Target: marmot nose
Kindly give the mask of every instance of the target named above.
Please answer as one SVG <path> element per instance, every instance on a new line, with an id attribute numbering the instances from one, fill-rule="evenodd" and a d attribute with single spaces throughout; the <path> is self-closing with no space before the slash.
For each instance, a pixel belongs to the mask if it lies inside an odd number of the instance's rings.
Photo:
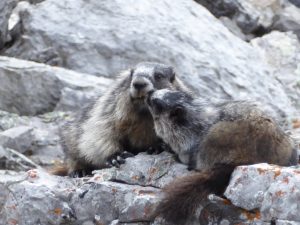
<path id="1" fill-rule="evenodd" d="M 134 88 L 138 90 L 140 90 L 146 87 L 147 85 L 147 83 L 141 82 L 136 82 L 134 83 L 133 84 Z"/>

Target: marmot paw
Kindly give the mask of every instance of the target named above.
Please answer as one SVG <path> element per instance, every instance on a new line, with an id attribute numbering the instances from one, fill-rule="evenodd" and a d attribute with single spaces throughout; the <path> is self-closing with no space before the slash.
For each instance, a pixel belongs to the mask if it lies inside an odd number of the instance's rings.
<path id="1" fill-rule="evenodd" d="M 133 157 L 135 155 L 131 153 L 126 151 L 122 151 L 124 152 L 120 152 L 116 153 L 109 158 L 106 163 L 107 166 L 110 167 L 115 167 L 119 168 L 121 164 L 124 164 L 125 163 L 125 159 L 129 157 Z"/>

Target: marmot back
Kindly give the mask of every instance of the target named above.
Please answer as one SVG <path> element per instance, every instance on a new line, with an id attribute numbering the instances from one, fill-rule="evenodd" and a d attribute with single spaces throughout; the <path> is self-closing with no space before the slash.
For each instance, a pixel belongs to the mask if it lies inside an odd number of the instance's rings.
<path id="1" fill-rule="evenodd" d="M 296 149 L 293 142 L 283 131 L 274 120 L 255 103 L 247 101 L 230 101 L 217 104 L 209 104 L 200 98 L 196 98 L 186 93 L 178 91 L 162 90 L 158 90 L 149 96 L 147 102 L 154 119 L 155 129 L 158 136 L 171 146 L 172 150 L 178 154 L 180 160 L 191 168 L 200 171 L 195 175 L 184 177 L 172 183 L 165 188 L 165 198 L 158 207 L 157 214 L 161 215 L 173 224 L 183 224 L 187 217 L 192 214 L 202 200 L 206 198 L 209 193 L 222 194 L 229 181 L 231 174 L 236 166 L 241 165 L 259 163 L 265 162 L 282 166 L 287 166 L 296 165 L 298 160 Z"/>
<path id="2" fill-rule="evenodd" d="M 145 99 L 148 93 L 157 89 L 166 88 L 172 90 L 189 91 L 176 75 L 174 69 L 170 66 L 162 64 L 145 62 L 139 64 L 134 68 L 128 70 L 120 74 L 119 78 L 113 81 L 112 87 L 108 89 L 106 93 L 98 99 L 85 110 L 82 110 L 75 121 L 63 127 L 61 134 L 66 155 L 68 174 L 72 176 L 76 175 L 84 175 L 94 169 L 106 167 L 107 163 L 112 164 L 118 164 L 118 160 L 123 151 L 127 151 L 135 154 L 141 151 L 145 151 L 149 148 L 159 148 L 162 142 L 155 133 L 152 117 L 145 103 Z"/>

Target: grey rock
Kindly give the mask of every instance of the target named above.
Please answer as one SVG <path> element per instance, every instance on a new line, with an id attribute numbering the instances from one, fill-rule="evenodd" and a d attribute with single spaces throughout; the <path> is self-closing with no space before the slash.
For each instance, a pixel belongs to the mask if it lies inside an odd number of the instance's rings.
<path id="1" fill-rule="evenodd" d="M 176 163 L 174 155 L 166 152 L 164 152 L 158 155 L 151 155 L 151 157 L 145 153 L 139 153 L 137 156 L 128 158 L 126 159 L 126 163 L 121 165 L 120 169 L 113 168 L 95 171 L 95 175 L 91 178 L 91 181 L 96 182 L 101 182 L 109 180 L 117 180 L 129 184 L 155 187 L 160 188 L 164 186 L 170 182 L 176 177 L 181 176 L 188 174 L 187 166 L 182 164 Z"/>
<path id="2" fill-rule="evenodd" d="M 37 117 L 19 116 L 8 112 L 0 111 L 0 126 L 4 132 L 0 132 L 0 145 L 7 146 L 16 149 L 20 149 L 26 150 L 25 155 L 37 164 L 47 167 L 56 163 L 62 162 L 64 156 L 58 133 L 60 124 L 68 120 L 73 116 L 69 113 L 59 112 L 58 111 L 41 115 Z M 19 134 L 16 137 L 15 134 Z"/>
<path id="3" fill-rule="evenodd" d="M 219 19 L 225 27 L 226 27 L 235 35 L 243 40 L 247 41 L 253 39 L 253 35 L 245 35 L 236 23 L 236 22 L 228 18 L 228 17 L 223 16 L 219 18 Z"/>
<path id="4" fill-rule="evenodd" d="M 284 31 L 291 31 L 295 33 L 298 37 L 300 40 L 300 8 L 297 7 L 291 4 L 290 4 L 285 7 L 282 10 L 274 19 L 274 22 L 271 28 L 271 29 L 275 30 Z"/>
<path id="5" fill-rule="evenodd" d="M 46 112 L 53 111 L 58 103 L 60 102 L 60 108 L 71 109 L 67 106 L 75 108 L 70 103 L 66 106 L 64 99 L 60 99 L 62 90 L 68 88 L 82 92 L 88 91 L 93 92 L 95 96 L 99 95 L 102 89 L 107 86 L 110 80 L 103 78 L 99 78 L 62 69 L 32 62 L 6 57 L 0 57 L 0 81 L 2 85 L 0 87 L 0 109 L 3 110 L 16 113 L 23 115 L 31 115 L 40 114 Z M 74 104 L 83 104 L 84 102 L 74 102 Z M 75 97 L 74 99 L 79 100 L 81 99 Z M 87 98 L 81 100 L 86 101 Z"/>
<path id="6" fill-rule="evenodd" d="M 298 0 L 289 0 L 289 2 L 293 3 L 295 6 L 300 7 L 300 1 Z"/>
<path id="7" fill-rule="evenodd" d="M 22 154 L 17 151 L 8 148 L 4 148 L 0 146 L 0 169 L 5 169 L 17 171 L 25 171 L 34 168 L 38 168 L 40 167 L 31 160 Z"/>
<path id="8" fill-rule="evenodd" d="M 8 32 L 8 23 L 9 19 L 14 7 L 16 6 L 18 0 L 4 0 L 0 2 L 0 42 L 0 52 L 1 50 L 9 39 Z"/>
<path id="9" fill-rule="evenodd" d="M 113 221 L 108 225 L 150 225 L 150 223 L 148 222 L 144 222 L 130 223 L 125 223 L 119 221 L 119 220 L 115 220 Z"/>
<path id="10" fill-rule="evenodd" d="M 153 218 L 152 213 L 162 197 L 160 189 L 151 186 L 159 184 L 158 180 L 165 176 L 171 180 L 174 179 L 173 174 L 167 173 L 159 174 L 160 167 L 166 163 L 166 168 L 175 167 L 178 163 L 172 159 L 170 153 L 164 153 L 159 155 L 152 155 L 140 154 L 132 158 L 128 158 L 125 164 L 118 169 L 109 169 L 97 171 L 92 178 L 73 178 L 52 176 L 40 169 L 31 170 L 26 173 L 0 172 L 0 206 L 4 206 L 0 212 L 0 224 L 7 224 L 10 219 L 21 225 L 38 224 L 72 224 L 77 225 L 88 224 L 130 224 L 143 225 L 150 224 L 154 225 L 167 224 L 160 218 Z M 196 212 L 194 217 L 189 219 L 186 224 L 192 225 L 201 224 L 234 224 L 239 223 L 251 225 L 268 225 L 275 214 L 281 224 L 297 224 L 298 218 L 296 205 L 299 200 L 298 196 L 299 168 L 284 168 L 263 164 L 254 165 L 238 167 L 235 171 L 229 186 L 225 194 L 233 202 L 211 194 L 206 201 L 204 201 Z M 146 182 L 136 181 L 136 177 L 131 179 L 123 175 L 116 179 L 118 174 L 129 172 L 130 164 L 141 167 L 140 171 L 145 177 L 150 179 Z M 248 211 L 240 207 L 259 207 L 254 210 Z M 263 195 L 254 195 L 259 191 L 263 192 Z M 252 198 L 250 195 L 244 196 L 248 192 L 252 192 Z M 181 168 L 183 173 L 187 173 L 185 168 Z M 254 197 L 260 201 L 250 200 Z M 178 172 L 177 177 L 184 175 Z"/>
<path id="11" fill-rule="evenodd" d="M 240 0 L 219 0 L 215 1 L 205 0 L 198 0 L 196 1 L 208 8 L 212 13 L 218 17 L 223 16 L 228 17 L 238 24 L 238 25 L 242 30 L 245 34 L 260 32 L 261 28 L 267 29 L 272 25 L 276 15 L 280 13 L 282 9 L 285 5 L 285 1 L 277 0 L 265 0 L 267 1 L 255 0 L 248 1 Z"/>
<path id="12" fill-rule="evenodd" d="M 210 100 L 215 98 L 236 99 L 242 99 L 249 98 L 259 100 L 274 107 L 282 115 L 290 115 L 296 112 L 282 86 L 272 75 L 273 71 L 263 59 L 255 48 L 235 36 L 204 8 L 195 2 L 180 0 L 175 3 L 171 0 L 155 1 L 144 1 L 132 4 L 118 1 L 98 1 L 94 0 L 87 2 L 82 0 L 76 1 L 66 0 L 60 1 L 48 0 L 28 9 L 22 17 L 24 32 L 17 43 L 7 50 L 4 54 L 45 63 L 58 65 L 78 71 L 100 76 L 114 76 L 122 70 L 141 61 L 158 61 L 176 66 L 180 76 L 194 87 L 203 96 L 209 96 Z M 57 103 L 57 99 L 49 102 L 51 106 Z M 162 23 L 162 21 L 172 21 L 172 23 Z M 267 12 L 265 21 L 269 21 Z M 65 97 L 71 92 L 65 91 Z M 273 98 L 277 99 L 275 104 Z M 260 8 L 260 3 L 256 1 Z"/>
<path id="13" fill-rule="evenodd" d="M 11 113 L 3 111 L 0 110 L 0 130 L 3 131 L 12 128 L 21 124 L 28 124 L 28 118 L 21 117 L 16 114 Z"/>
<path id="14" fill-rule="evenodd" d="M 274 31 L 260 38 L 252 39 L 251 44 L 261 52 L 264 57 L 266 62 L 274 69 L 274 73 L 275 79 L 279 80 L 282 83 L 285 90 L 291 100 L 293 105 L 298 108 L 300 107 L 300 72 L 299 68 L 300 54 L 300 44 L 298 40 L 296 35 L 291 32 L 284 33 L 276 31 Z M 300 17 L 300 10 L 299 12 L 299 19 Z"/>
<path id="15" fill-rule="evenodd" d="M 1 189 L 0 200 L 3 200 L 0 204 L 4 206 L 0 213 L 0 222 L 2 219 L 3 224 L 7 224 L 11 219 L 21 225 L 36 224 L 77 224 L 75 225 L 89 224 L 94 221 L 99 224 L 108 224 L 112 221 L 118 219 L 123 223 L 138 223 L 140 221 L 150 221 L 150 216 L 153 209 L 158 200 L 157 195 L 159 190 L 155 188 L 132 185 L 121 184 L 112 182 L 102 182 L 101 184 L 89 183 L 84 183 L 82 179 L 74 179 L 51 176 L 41 170 L 30 170 L 20 179 L 16 181 L 16 177 L 10 176 L 11 180 L 2 178 L 0 180 L 0 186 L 5 187 Z M 1 195 L 5 190 L 9 194 L 2 198 Z"/>
<path id="16" fill-rule="evenodd" d="M 281 167 L 265 164 L 256 164 L 258 165 L 245 166 L 241 166 L 236 169 L 233 174 L 230 183 L 225 192 L 225 196 L 235 205 L 248 210 L 257 209 L 259 210 L 260 218 L 264 221 L 269 221 L 273 218 L 277 218 L 281 220 L 300 221 L 298 210 L 300 196 L 298 191 L 300 187 L 300 172 L 299 168 L 293 167 Z"/>
<path id="17" fill-rule="evenodd" d="M 282 220 L 276 220 L 276 225 L 278 224 L 279 225 L 299 225 L 300 223 L 300 222 L 296 221 L 292 221 Z"/>
<path id="18" fill-rule="evenodd" d="M 0 145 L 4 147 L 12 148 L 16 150 L 21 153 L 23 153 L 30 149 L 31 146 L 33 141 L 33 137 L 32 133 L 33 129 L 32 127 L 24 126 L 19 126 L 7 130 L 0 133 Z"/>

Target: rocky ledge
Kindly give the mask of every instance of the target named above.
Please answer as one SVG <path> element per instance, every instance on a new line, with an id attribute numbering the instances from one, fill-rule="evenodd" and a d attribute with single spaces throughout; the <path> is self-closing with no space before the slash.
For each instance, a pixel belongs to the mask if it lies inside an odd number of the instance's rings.
<path id="1" fill-rule="evenodd" d="M 81 224 L 165 224 L 161 218 L 153 218 L 152 213 L 161 198 L 161 188 L 175 178 L 189 174 L 185 166 L 175 161 L 174 156 L 169 153 L 162 153 L 158 155 L 149 155 L 141 153 L 133 158 L 128 158 L 126 163 L 119 168 L 113 168 L 96 171 L 92 177 L 78 178 L 59 177 L 51 175 L 46 171 L 40 168 L 30 170 L 26 172 L 1 171 L 0 184 L 1 188 L 0 197 L 1 212 L 0 217 L 0 224 L 53 224 Z M 225 197 L 210 195 L 206 201 L 202 203 L 194 218 L 187 222 L 187 224 L 268 224 L 273 220 L 277 224 L 299 224 L 300 220 L 298 207 L 300 196 L 300 167 L 287 168 L 264 164 L 254 165 L 237 167 L 232 176 L 231 181 L 224 194 Z"/>

